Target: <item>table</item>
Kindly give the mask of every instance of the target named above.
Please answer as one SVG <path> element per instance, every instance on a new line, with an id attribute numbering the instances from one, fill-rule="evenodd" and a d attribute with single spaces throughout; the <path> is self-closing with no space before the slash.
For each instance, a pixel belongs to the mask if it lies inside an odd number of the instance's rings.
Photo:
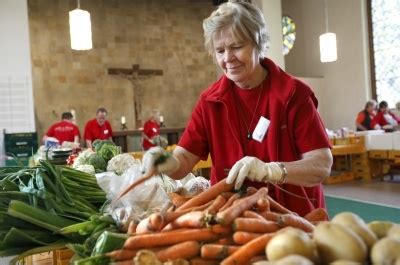
<path id="1" fill-rule="evenodd" d="M 138 129 L 134 130 L 130 130 L 114 131 L 112 137 L 114 142 L 119 146 L 121 146 L 122 152 L 128 152 L 128 136 L 139 137 L 143 136 L 142 135 L 142 129 Z M 170 145 L 177 144 L 185 128 L 181 127 L 173 127 L 167 128 L 164 127 L 160 128 L 160 135 L 166 135 L 168 141 L 168 145 Z"/>

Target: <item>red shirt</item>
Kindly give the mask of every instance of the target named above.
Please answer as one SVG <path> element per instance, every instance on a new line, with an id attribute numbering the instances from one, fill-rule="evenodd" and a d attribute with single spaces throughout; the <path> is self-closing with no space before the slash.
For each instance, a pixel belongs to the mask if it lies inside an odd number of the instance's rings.
<path id="1" fill-rule="evenodd" d="M 374 117 L 372 120 L 371 125 L 372 128 L 375 128 L 376 125 L 378 125 L 382 127 L 389 124 L 385 118 L 384 115 L 384 113 L 380 111 L 378 111 L 378 112 Z M 392 116 L 392 118 L 398 122 L 400 125 L 400 120 L 396 115 L 389 111 L 388 114 Z"/>
<path id="2" fill-rule="evenodd" d="M 277 161 L 293 161 L 300 160 L 303 153 L 321 148 L 330 148 L 330 143 L 323 124 L 316 108 L 318 104 L 314 94 L 310 88 L 299 80 L 289 75 L 282 70 L 269 59 L 264 59 L 261 64 L 268 70 L 268 82 L 264 82 L 265 95 L 261 96 L 256 123 L 261 114 L 271 121 L 270 125 L 262 143 L 256 143 L 243 141 L 240 135 L 243 131 L 244 124 L 240 122 L 233 92 L 234 84 L 225 76 L 204 91 L 193 111 L 187 127 L 180 140 L 178 145 L 198 156 L 205 161 L 210 154 L 213 163 L 211 173 L 211 183 L 214 184 L 227 176 L 230 168 L 239 160 L 247 155 L 253 155 L 266 162 Z M 315 208 L 320 207 L 325 208 L 325 203 L 321 184 L 313 187 L 298 186 L 285 183 L 280 187 L 303 198 L 297 197 L 277 189 L 270 189 L 270 193 L 279 203 L 303 216 Z M 242 93 L 254 93 L 249 90 Z M 261 186 L 268 184 L 256 183 Z M 253 106 L 253 111 L 255 105 L 253 100 Z"/>
<path id="3" fill-rule="evenodd" d="M 78 127 L 74 124 L 73 123 L 68 121 L 63 120 L 60 122 L 56 123 L 49 128 L 46 134 L 46 136 L 52 137 L 56 138 L 59 142 L 61 145 L 64 141 L 73 142 L 74 142 L 74 137 L 76 136 L 80 136 L 80 132 Z"/>
<path id="4" fill-rule="evenodd" d="M 151 120 L 147 120 L 149 121 L 146 121 L 143 128 L 143 132 L 147 137 L 151 139 L 152 137 L 160 135 L 160 127 L 159 123 L 156 122 Z M 143 137 L 142 145 L 144 150 L 148 150 L 150 148 L 156 146 L 156 145 L 151 143 L 151 142 L 144 138 Z"/>
<path id="5" fill-rule="evenodd" d="M 91 119 L 93 120 L 88 121 L 85 126 L 84 136 L 84 140 L 89 140 L 93 141 L 97 139 L 103 140 L 108 139 L 113 136 L 112 135 L 112 129 L 110 123 L 106 120 L 103 125 L 99 125 L 99 124 L 96 119 Z"/>

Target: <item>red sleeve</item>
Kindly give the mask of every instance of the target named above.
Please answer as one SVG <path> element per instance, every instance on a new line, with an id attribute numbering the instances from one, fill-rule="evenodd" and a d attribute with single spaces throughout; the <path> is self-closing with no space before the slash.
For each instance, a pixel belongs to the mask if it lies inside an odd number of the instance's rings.
<path id="1" fill-rule="evenodd" d="M 203 114 L 204 114 L 201 100 L 199 100 L 192 113 L 191 117 L 185 130 L 178 144 L 180 146 L 199 157 L 203 160 L 207 160 L 209 152 L 207 136 L 206 129 L 204 125 Z"/>
<path id="2" fill-rule="evenodd" d="M 54 137 L 54 127 L 56 126 L 52 125 L 48 130 L 46 134 L 46 135 L 50 137 Z"/>
<path id="3" fill-rule="evenodd" d="M 362 123 L 365 119 L 365 114 L 362 110 L 362 112 L 359 112 L 358 117 L 357 115 L 356 123 L 362 124 Z"/>
<path id="4" fill-rule="evenodd" d="M 113 132 L 110 124 L 107 120 L 106 122 L 107 126 L 109 128 L 107 128 L 109 131 L 110 138 L 112 138 Z"/>
<path id="5" fill-rule="evenodd" d="M 310 151 L 322 148 L 330 148 L 331 145 L 324 126 L 322 121 L 314 104 L 314 103 L 310 97 L 298 110 L 296 115 L 294 129 L 295 127 L 295 143 L 301 155 Z"/>
<path id="6" fill-rule="evenodd" d="M 88 121 L 85 126 L 84 133 L 84 140 L 93 140 L 93 136 L 91 132 L 91 128 L 90 130 L 91 125 L 90 121 Z"/>
<path id="7" fill-rule="evenodd" d="M 80 131 L 78 126 L 74 125 L 73 135 L 75 136 L 79 136 L 80 138 Z"/>

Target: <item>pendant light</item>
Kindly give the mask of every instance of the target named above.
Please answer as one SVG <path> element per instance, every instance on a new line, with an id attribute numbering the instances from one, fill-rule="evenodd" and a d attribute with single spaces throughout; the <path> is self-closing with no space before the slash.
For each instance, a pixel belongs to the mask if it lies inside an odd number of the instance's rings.
<path id="1" fill-rule="evenodd" d="M 69 12 L 70 35 L 71 41 L 71 49 L 76 50 L 88 50 L 92 49 L 92 38 L 91 25 L 90 12 L 80 9 L 80 0 L 77 0 L 78 6 L 77 8 Z"/>
<path id="2" fill-rule="evenodd" d="M 326 62 L 333 62 L 337 60 L 337 49 L 336 38 L 336 34 L 328 31 L 328 13 L 327 0 L 324 0 L 325 16 L 326 33 L 320 35 L 319 39 L 320 49 L 320 58 L 321 62 L 325 63 Z"/>

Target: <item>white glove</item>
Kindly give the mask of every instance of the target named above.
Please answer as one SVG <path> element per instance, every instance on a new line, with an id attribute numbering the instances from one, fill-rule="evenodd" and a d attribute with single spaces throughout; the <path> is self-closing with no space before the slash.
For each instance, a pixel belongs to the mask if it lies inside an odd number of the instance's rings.
<path id="1" fill-rule="evenodd" d="M 255 157 L 247 156 L 236 162 L 229 172 L 226 182 L 230 184 L 235 182 L 235 190 L 239 189 L 242 185 L 246 177 L 252 181 L 265 182 L 269 182 L 276 183 L 282 181 L 285 173 L 280 165 L 276 162 L 266 163 Z"/>
<path id="2" fill-rule="evenodd" d="M 164 173 L 168 175 L 173 173 L 180 168 L 180 164 L 179 160 L 172 155 L 170 154 L 164 149 L 162 147 L 156 146 L 157 147 L 152 147 L 147 151 L 145 153 L 142 159 L 142 173 L 146 173 L 155 168 L 156 166 L 156 172 L 159 173 Z M 157 163 L 157 160 L 161 158 L 163 156 L 167 156 L 166 160 L 160 163 Z"/>

